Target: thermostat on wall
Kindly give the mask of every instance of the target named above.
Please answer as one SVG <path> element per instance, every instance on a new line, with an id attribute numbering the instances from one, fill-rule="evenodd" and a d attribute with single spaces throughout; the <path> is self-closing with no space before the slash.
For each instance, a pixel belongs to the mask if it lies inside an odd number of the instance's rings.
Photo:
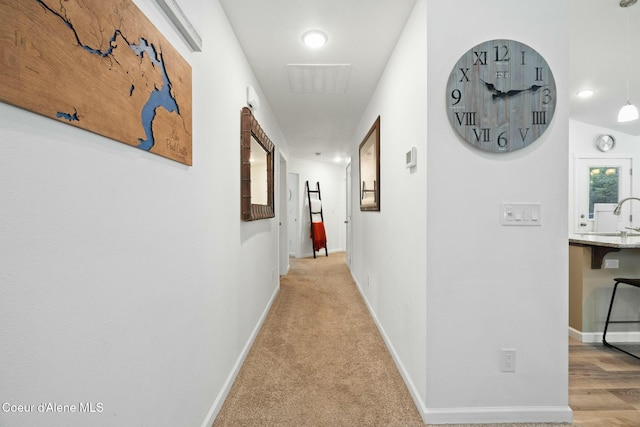
<path id="1" fill-rule="evenodd" d="M 416 147 L 412 147 L 411 150 L 406 153 L 406 157 L 405 164 L 407 168 L 415 167 L 417 163 L 417 151 Z"/>
<path id="2" fill-rule="evenodd" d="M 246 91 L 247 102 L 247 106 L 254 112 L 259 108 L 260 102 L 259 98 L 257 94 L 252 86 L 247 86 Z"/>

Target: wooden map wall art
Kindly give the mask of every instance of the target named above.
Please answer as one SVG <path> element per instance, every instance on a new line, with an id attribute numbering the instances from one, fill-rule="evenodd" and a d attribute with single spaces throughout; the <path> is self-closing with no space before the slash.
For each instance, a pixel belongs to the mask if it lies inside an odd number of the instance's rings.
<path id="1" fill-rule="evenodd" d="M 191 67 L 134 4 L 129 0 L 0 0 L 0 101 L 14 105 L 188 165 L 192 165 L 192 86 Z"/>

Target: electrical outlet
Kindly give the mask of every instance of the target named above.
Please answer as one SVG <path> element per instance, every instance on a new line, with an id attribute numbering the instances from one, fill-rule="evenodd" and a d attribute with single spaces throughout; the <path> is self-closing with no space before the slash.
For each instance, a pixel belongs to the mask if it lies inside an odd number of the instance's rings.
<path id="1" fill-rule="evenodd" d="M 516 372 L 516 349 L 501 349 L 501 363 L 500 370 L 503 372 Z"/>
<path id="2" fill-rule="evenodd" d="M 619 267 L 619 260 L 617 259 L 605 259 L 604 262 L 604 268 L 607 269 L 618 269 Z"/>

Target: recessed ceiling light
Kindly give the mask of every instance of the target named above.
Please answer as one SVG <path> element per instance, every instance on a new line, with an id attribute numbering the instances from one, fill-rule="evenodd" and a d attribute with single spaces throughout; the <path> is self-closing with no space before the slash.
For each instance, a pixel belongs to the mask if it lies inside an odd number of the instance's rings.
<path id="1" fill-rule="evenodd" d="M 577 92 L 577 96 L 581 98 L 587 98 L 591 97 L 594 93 L 594 91 L 590 89 L 584 89 Z"/>
<path id="2" fill-rule="evenodd" d="M 311 30 L 303 33 L 302 39 L 306 46 L 312 48 L 319 48 L 325 45 L 328 39 L 327 35 L 323 32 L 319 30 Z"/>

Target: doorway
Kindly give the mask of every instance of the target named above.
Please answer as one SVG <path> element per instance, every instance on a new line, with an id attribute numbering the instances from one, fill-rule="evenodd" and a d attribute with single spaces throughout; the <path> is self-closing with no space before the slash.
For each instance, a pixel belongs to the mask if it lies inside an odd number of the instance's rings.
<path id="1" fill-rule="evenodd" d="M 619 216 L 613 214 L 613 209 L 620 199 L 632 196 L 632 158 L 576 158 L 575 165 L 575 184 L 576 192 L 574 218 L 571 219 L 573 232 L 612 232 L 633 226 L 634 212 L 636 219 L 640 207 L 635 207 L 630 203 L 625 203 Z"/>
<path id="2" fill-rule="evenodd" d="M 287 189 L 286 193 L 287 197 L 287 222 L 289 255 L 297 257 L 299 250 L 299 234 L 300 230 L 299 223 L 299 216 L 300 212 L 299 207 L 299 174 L 295 173 L 287 173 Z"/>
<path id="3" fill-rule="evenodd" d="M 352 240 L 351 217 L 352 213 L 351 198 L 351 187 L 352 183 L 351 170 L 351 163 L 349 163 L 346 168 L 346 216 L 345 220 L 346 230 L 345 242 L 346 264 L 350 269 L 351 265 L 351 249 L 352 245 L 351 238 Z"/>
<path id="4" fill-rule="evenodd" d="M 287 193 L 287 162 L 283 155 L 280 152 L 279 161 L 279 189 L 278 187 L 279 195 L 278 199 L 279 201 L 278 211 L 279 209 L 278 221 L 279 229 L 279 266 L 280 276 L 287 274 L 289 269 L 289 251 L 288 228 L 288 212 L 287 199 L 285 196 Z"/>

